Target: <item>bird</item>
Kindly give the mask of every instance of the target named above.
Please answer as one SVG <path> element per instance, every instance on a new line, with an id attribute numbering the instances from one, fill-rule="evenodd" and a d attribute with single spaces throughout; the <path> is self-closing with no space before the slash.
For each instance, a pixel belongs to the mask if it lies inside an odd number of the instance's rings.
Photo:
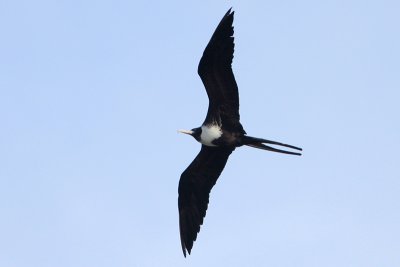
<path id="1" fill-rule="evenodd" d="M 300 156 L 301 153 L 278 149 L 268 145 L 281 146 L 300 151 L 302 148 L 270 140 L 248 136 L 240 122 L 238 87 L 232 69 L 232 63 L 234 51 L 234 30 L 233 26 L 234 12 L 231 7 L 222 18 L 204 51 L 198 66 L 198 73 L 205 87 L 209 101 L 207 115 L 201 126 L 190 130 L 178 130 L 178 132 L 190 135 L 201 144 L 201 150 L 192 162 L 181 174 L 178 187 L 178 198 L 179 224 L 181 245 L 184 257 L 186 257 L 186 251 L 190 254 L 195 240 L 206 215 L 211 190 L 222 172 L 230 155 L 236 148 L 244 145 L 264 150 Z"/>

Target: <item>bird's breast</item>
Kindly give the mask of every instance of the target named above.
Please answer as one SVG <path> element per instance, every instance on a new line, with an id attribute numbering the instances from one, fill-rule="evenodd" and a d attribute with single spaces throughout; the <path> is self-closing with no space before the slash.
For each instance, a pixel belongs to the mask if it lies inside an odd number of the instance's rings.
<path id="1" fill-rule="evenodd" d="M 215 124 L 211 125 L 203 125 L 201 128 L 202 130 L 200 138 L 200 143 L 207 146 L 211 146 L 215 147 L 216 145 L 212 142 L 215 140 L 221 137 L 222 133 L 222 129 L 217 125 L 213 125 Z"/>

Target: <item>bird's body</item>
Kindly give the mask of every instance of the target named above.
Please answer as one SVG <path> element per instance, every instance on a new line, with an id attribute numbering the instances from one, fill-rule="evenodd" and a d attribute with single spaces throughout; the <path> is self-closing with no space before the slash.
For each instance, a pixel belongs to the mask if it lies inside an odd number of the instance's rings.
<path id="1" fill-rule="evenodd" d="M 240 137 L 244 134 L 241 132 L 234 132 L 225 130 L 219 125 L 216 123 L 214 124 L 205 124 L 198 128 L 192 129 L 190 133 L 186 132 L 185 133 L 193 135 L 197 141 L 204 145 L 212 147 L 230 147 L 234 148 L 242 145 L 240 142 L 241 138 Z M 180 131 L 183 132 L 183 130 Z"/>
<path id="2" fill-rule="evenodd" d="M 211 124 L 207 125 L 203 125 L 200 129 L 201 129 L 200 140 L 199 142 L 207 146 L 216 146 L 218 145 L 213 142 L 216 140 L 217 140 L 222 137 L 223 133 L 222 129 L 221 129 L 220 125 L 216 124 Z"/>
<path id="3" fill-rule="evenodd" d="M 181 175 L 178 191 L 179 195 L 178 201 L 180 233 L 182 249 L 185 256 L 187 250 L 190 254 L 193 245 L 204 219 L 208 205 L 210 192 L 225 166 L 229 156 L 236 148 L 245 145 L 265 150 L 295 155 L 301 155 L 300 153 L 287 151 L 271 147 L 265 144 L 277 145 L 299 150 L 301 148 L 269 140 L 247 136 L 240 121 L 238 88 L 231 67 L 234 49 L 233 34 L 233 13 L 230 8 L 222 19 L 207 46 L 200 61 L 198 68 L 198 73 L 202 80 L 209 98 L 209 105 L 207 114 L 202 126 L 189 130 L 180 130 L 180 132 L 191 135 L 202 144 L 201 151 Z"/>

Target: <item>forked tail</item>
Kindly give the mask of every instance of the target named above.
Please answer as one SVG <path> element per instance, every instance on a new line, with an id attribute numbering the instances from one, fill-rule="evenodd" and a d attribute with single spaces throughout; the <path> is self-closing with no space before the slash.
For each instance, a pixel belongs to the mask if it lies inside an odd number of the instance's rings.
<path id="1" fill-rule="evenodd" d="M 254 147 L 260 149 L 276 152 L 287 154 L 296 155 L 301 155 L 301 153 L 288 151 L 283 150 L 275 148 L 272 147 L 264 144 L 264 143 L 268 144 L 281 146 L 286 147 L 297 150 L 302 151 L 302 148 L 282 143 L 254 137 L 248 136 L 244 136 L 242 140 L 243 140 L 243 145 L 248 145 L 246 146 Z"/>

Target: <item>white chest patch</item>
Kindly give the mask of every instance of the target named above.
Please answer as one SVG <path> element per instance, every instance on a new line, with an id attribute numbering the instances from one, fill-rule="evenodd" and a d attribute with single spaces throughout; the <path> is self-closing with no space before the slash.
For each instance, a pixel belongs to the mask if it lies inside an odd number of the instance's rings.
<path id="1" fill-rule="evenodd" d="M 216 125 L 204 126 L 204 125 L 200 128 L 202 129 L 201 136 L 200 135 L 201 139 L 200 142 L 205 145 L 208 146 L 217 146 L 213 144 L 212 145 L 212 141 L 221 137 L 222 133 L 221 128 Z"/>

